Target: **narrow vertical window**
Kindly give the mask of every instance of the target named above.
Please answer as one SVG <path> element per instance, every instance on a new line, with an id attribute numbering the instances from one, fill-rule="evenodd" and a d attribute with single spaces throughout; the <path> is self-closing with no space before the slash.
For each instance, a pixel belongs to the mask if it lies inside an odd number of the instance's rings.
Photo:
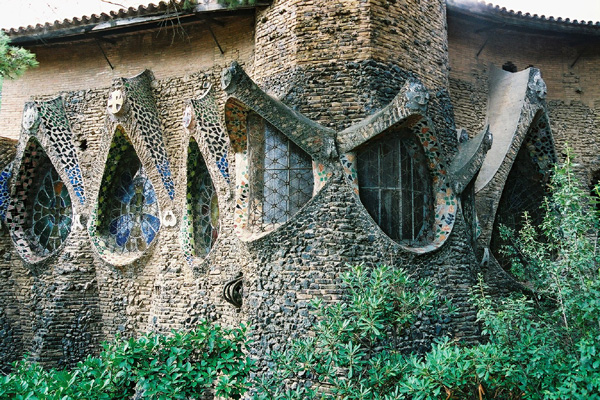
<path id="1" fill-rule="evenodd" d="M 189 230 L 190 244 L 194 256 L 199 257 L 204 256 L 208 254 L 218 235 L 219 223 L 219 212 L 217 194 L 213 184 L 208 170 L 198 146 L 195 140 L 191 139 L 188 146 L 187 179 L 187 219 L 191 222 L 188 228 Z"/>
<path id="2" fill-rule="evenodd" d="M 369 142 L 357 152 L 358 176 L 360 199 L 374 220 L 389 237 L 396 241 L 412 244 L 420 244 L 426 240 L 427 227 L 432 217 L 431 206 L 432 192 L 426 158 L 418 139 L 407 130 L 402 129 Z"/>
<path id="3" fill-rule="evenodd" d="M 256 114 L 250 114 L 248 118 L 250 167 L 252 172 L 250 207 L 250 220 L 256 226 L 263 230 L 285 222 L 299 210 L 312 196 L 313 188 L 312 162 L 311 157 L 281 133 Z"/>

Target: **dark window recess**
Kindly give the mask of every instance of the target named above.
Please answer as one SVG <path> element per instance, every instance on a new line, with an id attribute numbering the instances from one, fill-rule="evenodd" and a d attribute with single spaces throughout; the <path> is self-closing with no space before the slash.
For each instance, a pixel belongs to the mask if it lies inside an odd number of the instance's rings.
<path id="1" fill-rule="evenodd" d="M 416 245 L 428 241 L 427 235 L 430 231 L 432 215 L 432 195 L 430 174 L 427 167 L 427 161 L 422 147 L 415 136 L 405 129 L 393 132 L 371 142 L 357 152 L 359 187 L 361 201 L 375 221 L 388 236 L 396 241 Z"/>
<path id="2" fill-rule="evenodd" d="M 544 213 L 543 209 L 544 199 L 547 193 L 546 177 L 539 171 L 539 167 L 532 159 L 524 144 L 519 151 L 506 181 L 497 210 L 490 248 L 501 266 L 506 270 L 511 270 L 511 257 L 504 254 L 503 247 L 511 245 L 510 241 L 502 239 L 500 233 L 500 226 L 503 225 L 515 231 L 516 235 L 524 227 L 524 213 L 527 212 L 530 220 L 534 227 L 540 226 L 543 221 Z"/>
<path id="3" fill-rule="evenodd" d="M 502 69 L 509 72 L 514 73 L 518 71 L 517 66 L 511 61 L 507 61 L 504 65 L 503 63 Z"/>
<path id="4" fill-rule="evenodd" d="M 310 156 L 291 141 L 284 135 L 256 114 L 250 114 L 248 118 L 250 169 L 251 178 L 250 189 L 250 211 L 249 221 L 255 229 L 263 230 L 288 221 L 312 196 L 314 179 L 312 169 L 312 160 Z"/>

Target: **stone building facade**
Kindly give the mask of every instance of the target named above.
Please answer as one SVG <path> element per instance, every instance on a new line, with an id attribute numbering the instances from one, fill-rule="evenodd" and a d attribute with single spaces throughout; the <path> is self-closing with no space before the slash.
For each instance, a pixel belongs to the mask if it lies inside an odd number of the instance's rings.
<path id="1" fill-rule="evenodd" d="M 18 80 L 4 83 L 0 124 L 8 139 L 2 142 L 0 262 L 0 357 L 4 366 L 26 352 L 48 365 L 69 366 L 119 331 L 127 337 L 151 330 L 163 332 L 192 326 L 201 318 L 226 324 L 249 323 L 253 328 L 252 354 L 260 360 L 310 328 L 310 299 L 338 300 L 342 293 L 338 276 L 351 263 L 386 263 L 434 280 L 441 294 L 451 299 L 458 312 L 422 322 L 405 339 L 408 346 L 419 350 L 444 331 L 466 341 L 478 339 L 476 312 L 468 296 L 480 272 L 497 293 L 520 288 L 495 260 L 494 230 L 501 215 L 513 215 L 539 204 L 551 165 L 557 161 L 553 136 L 561 144 L 587 120 L 590 143 L 595 144 L 594 95 L 593 44 L 574 66 L 560 70 L 547 54 L 528 61 L 509 54 L 495 33 L 480 51 L 481 27 L 489 18 L 512 21 L 514 27 L 502 25 L 503 35 L 523 35 L 542 42 L 556 30 L 567 36 L 563 46 L 567 53 L 572 35 L 597 38 L 600 27 L 520 16 L 483 5 L 463 6 L 441 0 L 362 0 L 336 1 L 277 0 L 229 10 L 209 1 L 186 11 L 173 2 L 8 31 L 14 42 L 34 50 L 41 65 Z M 594 155 L 578 135 L 573 141 L 585 158 L 583 170 L 593 180 Z M 523 196 L 522 181 L 537 188 L 521 209 L 515 209 L 508 192 Z M 534 65 L 515 73 L 496 68 L 508 62 Z"/>

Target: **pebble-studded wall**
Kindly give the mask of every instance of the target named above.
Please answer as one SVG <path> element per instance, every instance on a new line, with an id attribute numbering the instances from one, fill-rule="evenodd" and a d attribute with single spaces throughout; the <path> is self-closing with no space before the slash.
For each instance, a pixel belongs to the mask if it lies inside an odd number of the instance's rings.
<path id="1" fill-rule="evenodd" d="M 187 75 L 156 79 L 150 70 L 113 80 L 112 86 L 36 97 L 26 104 L 14 162 L 0 176 L 0 207 L 9 230 L 3 230 L 1 289 L 2 366 L 26 352 L 47 365 L 71 365 L 118 331 L 125 336 L 190 327 L 201 318 L 228 324 L 244 321 L 251 324 L 252 353 L 259 361 L 311 327 L 309 300 L 319 297 L 328 302 L 341 298 L 339 275 L 351 263 L 384 263 L 406 269 L 418 277 L 430 277 L 458 311 L 449 316 L 442 309 L 439 320 L 420 320 L 405 339 L 407 348 L 422 349 L 444 331 L 467 341 L 478 339 L 476 312 L 468 297 L 480 271 L 495 277 L 487 268 L 484 249 L 489 220 L 478 222 L 473 191 L 494 139 L 488 128 L 457 135 L 448 89 L 448 61 L 444 26 L 445 2 L 354 1 L 352 8 L 336 0 L 317 10 L 312 2 L 280 0 L 257 12 L 255 60 L 218 66 Z M 535 69 L 520 82 L 528 102 L 519 128 L 506 133 L 507 140 L 518 152 L 536 112 L 545 106 Z M 508 173 L 513 158 L 500 151 L 501 170 Z M 386 14 L 411 22 L 401 26 L 387 22 Z M 493 179 L 497 188 L 506 175 Z M 391 52 L 409 46 L 411 52 Z"/>

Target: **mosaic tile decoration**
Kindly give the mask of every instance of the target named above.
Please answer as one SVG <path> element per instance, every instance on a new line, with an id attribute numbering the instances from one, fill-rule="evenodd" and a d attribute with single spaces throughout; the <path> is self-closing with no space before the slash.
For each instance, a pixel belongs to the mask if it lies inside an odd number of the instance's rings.
<path id="1" fill-rule="evenodd" d="M 215 157 L 216 166 L 228 184 L 231 181 L 230 177 L 228 155 L 228 150 L 230 146 L 229 139 L 224 128 L 211 87 L 200 99 L 192 99 L 191 103 L 194 109 L 197 122 L 197 128 L 196 133 L 201 135 L 203 140 L 207 144 L 209 152 Z"/>
<path id="2" fill-rule="evenodd" d="M 553 138 L 548 121 L 547 115 L 544 113 L 531 126 L 526 136 L 522 145 L 525 145 L 532 159 L 539 169 L 539 172 L 543 175 L 547 174 L 557 162 L 557 158 Z"/>
<path id="3" fill-rule="evenodd" d="M 52 100 L 44 102 L 39 102 L 40 116 L 44 129 L 45 133 L 58 156 L 58 161 L 62 166 L 68 177 L 71 185 L 81 205 L 85 203 L 86 198 L 80 166 L 73 142 L 72 138 L 73 134 L 64 107 L 62 97 L 58 97 Z"/>
<path id="4" fill-rule="evenodd" d="M 88 225 L 88 232 L 98 254 L 114 265 L 123 265 L 129 263 L 143 254 L 153 242 L 160 228 L 160 213 L 156 193 L 132 145 L 123 129 L 119 128 L 115 131 L 108 155 L 96 206 L 92 211 Z"/>
<path id="5" fill-rule="evenodd" d="M 423 247 L 412 248 L 411 250 L 418 253 L 423 253 L 435 250 L 441 246 L 449 236 L 452 230 L 455 220 L 458 201 L 451 187 L 451 183 L 447 179 L 447 170 L 443 164 L 441 151 L 432 122 L 428 118 L 423 118 L 412 127 L 413 134 L 416 135 L 422 145 L 426 156 L 429 162 L 429 168 L 433 181 L 433 188 L 435 201 L 434 205 L 435 209 L 433 232 L 433 242 Z"/>
<path id="6" fill-rule="evenodd" d="M 313 158 L 317 160 L 328 160 L 338 156 L 335 140 L 335 131 L 316 122 L 311 120 L 272 96 L 269 95 L 257 86 L 235 60 L 229 67 L 222 70 L 221 81 L 222 88 L 228 96 L 230 100 L 235 99 L 244 105 L 244 107 L 252 110 L 263 118 L 271 125 Z"/>
<path id="7" fill-rule="evenodd" d="M 180 236 L 186 259 L 191 265 L 194 257 L 202 257 L 209 253 L 218 235 L 219 225 L 219 206 L 216 192 L 201 152 L 195 140 L 191 139 L 188 147 L 187 166 L 186 211 L 183 217 Z"/>
<path id="8" fill-rule="evenodd" d="M 13 163 L 14 162 L 10 162 L 0 173 L 0 219 L 5 222 L 6 218 L 6 213 L 10 200 L 10 193 L 9 182 L 12 175 Z"/>
<path id="9" fill-rule="evenodd" d="M 294 143 L 285 135 L 272 126 L 261 116 L 249 110 L 238 100 L 231 98 L 226 102 L 225 113 L 226 125 L 231 145 L 235 154 L 236 173 L 234 223 L 235 231 L 241 235 L 248 233 L 261 234 L 275 228 L 288 220 L 319 190 L 323 187 L 332 174 L 323 164 L 313 162 L 310 156 Z"/>
<path id="10" fill-rule="evenodd" d="M 229 99 L 225 106 L 225 119 L 227 131 L 235 159 L 235 198 L 234 221 L 234 229 L 240 236 L 247 227 L 248 222 L 249 180 L 249 173 L 247 143 L 247 123 L 248 109 L 235 99 Z"/>
<path id="11" fill-rule="evenodd" d="M 170 199 L 173 200 L 175 195 L 175 191 L 169 162 L 163 139 L 163 136 L 158 112 L 151 88 L 152 78 L 150 71 L 147 70 L 142 73 L 132 78 L 127 78 L 123 79 L 124 85 L 131 108 L 131 113 L 136 125 L 136 130 L 139 130 L 139 134 L 142 138 L 158 171 Z"/>
<path id="12" fill-rule="evenodd" d="M 324 164 L 313 161 L 312 163 L 313 177 L 314 183 L 313 196 L 317 194 L 325 185 L 329 180 L 333 174 L 333 171 Z"/>
<path id="13" fill-rule="evenodd" d="M 343 153 L 340 157 L 340 162 L 341 162 L 346 180 L 353 190 L 356 195 L 360 194 L 359 193 L 358 177 L 357 166 L 356 154 L 353 152 Z"/>
<path id="14" fill-rule="evenodd" d="M 54 253 L 60 248 L 71 231 L 73 214 L 73 209 L 67 186 L 62 180 L 45 151 L 35 137 L 30 137 L 24 148 L 14 183 L 15 189 L 15 195 L 10 201 L 6 215 L 6 222 L 10 228 L 12 239 L 19 254 L 26 261 L 32 263 L 40 261 Z"/>

